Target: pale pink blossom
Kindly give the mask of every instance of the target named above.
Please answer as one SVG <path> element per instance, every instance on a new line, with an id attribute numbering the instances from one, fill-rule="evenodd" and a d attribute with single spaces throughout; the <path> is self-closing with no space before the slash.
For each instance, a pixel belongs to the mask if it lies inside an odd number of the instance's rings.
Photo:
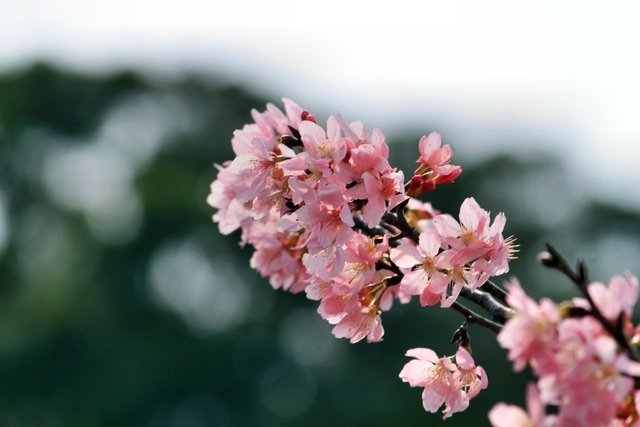
<path id="1" fill-rule="evenodd" d="M 391 260 L 399 267 L 406 270 L 400 284 L 401 290 L 410 295 L 419 295 L 422 306 L 435 304 L 440 301 L 444 300 L 449 280 L 446 274 L 439 270 L 437 257 L 440 252 L 440 242 L 434 234 L 426 233 L 421 233 L 419 239 L 419 246 L 405 238 L 401 241 L 400 245 L 390 251 Z"/>
<path id="2" fill-rule="evenodd" d="M 279 232 L 275 229 L 261 230 L 261 224 L 255 224 L 251 231 L 250 242 L 256 249 L 250 260 L 251 267 L 255 269 L 263 276 L 269 278 L 270 283 L 275 290 L 280 288 L 295 293 L 302 291 L 306 286 L 310 277 L 301 260 L 306 250 L 298 246 L 298 233 Z"/>
<path id="3" fill-rule="evenodd" d="M 638 278 L 629 273 L 624 276 L 617 275 L 612 277 L 608 286 L 598 282 L 593 282 L 588 285 L 588 290 L 595 304 L 604 316 L 611 321 L 616 322 L 622 312 L 629 318 L 632 314 L 633 308 L 638 300 L 639 292 Z"/>
<path id="4" fill-rule="evenodd" d="M 424 387 L 422 397 L 424 409 L 429 412 L 436 412 L 444 403 L 443 418 L 448 418 L 454 413 L 464 411 L 469 405 L 469 400 L 476 396 L 481 390 L 487 387 L 488 381 L 484 369 L 476 365 L 470 354 L 464 348 L 459 348 L 455 356 L 455 362 L 449 357 L 438 358 L 435 352 L 426 348 L 416 348 L 408 351 L 405 355 L 416 358 L 406 364 L 399 375 L 402 380 L 409 383 L 413 387 Z"/>
<path id="5" fill-rule="evenodd" d="M 365 286 L 375 282 L 377 273 L 376 264 L 389 249 L 388 240 L 386 236 L 375 240 L 359 233 L 354 233 L 349 241 L 347 241 L 344 247 L 345 261 L 342 271 L 338 273 L 334 279 L 335 282 L 342 285 L 351 292 L 357 292 Z"/>
<path id="6" fill-rule="evenodd" d="M 451 216 L 446 214 L 438 215 L 433 221 L 435 228 L 439 234 L 441 240 L 452 248 L 458 250 L 460 259 L 465 263 L 482 255 L 488 251 L 488 245 L 490 221 L 489 213 L 480 207 L 474 198 L 466 198 L 461 206 L 459 215 L 460 224 Z"/>
<path id="7" fill-rule="evenodd" d="M 609 336 L 596 319 L 589 315 L 578 319 L 571 318 L 565 319 L 558 325 L 558 336 L 554 351 L 555 369 L 539 373 L 540 379 L 538 383 L 543 401 L 559 406 L 558 417 L 560 425 L 571 426 L 606 425 L 614 419 L 620 406 L 634 388 L 633 376 L 640 374 L 640 364 L 629 359 L 624 353 L 620 353 L 616 342 Z"/>
<path id="8" fill-rule="evenodd" d="M 477 281 L 479 276 L 477 272 L 470 269 L 465 263 L 461 257 L 459 252 L 450 248 L 439 255 L 438 262 L 438 267 L 444 270 L 448 276 L 448 280 L 451 284 L 451 290 L 450 295 L 443 294 L 442 307 L 450 307 L 457 299 L 463 287 L 467 286 L 469 289 L 474 290 L 482 284 Z"/>
<path id="9" fill-rule="evenodd" d="M 462 347 L 460 347 L 457 352 L 455 357 L 458 368 L 457 372 L 455 374 L 456 379 L 464 393 L 466 399 L 469 400 L 477 395 L 482 389 L 486 389 L 488 386 L 488 379 L 486 373 L 482 367 L 476 365 L 470 353 Z"/>
<path id="10" fill-rule="evenodd" d="M 541 399 L 537 387 L 533 384 L 528 384 L 526 397 L 527 412 L 516 406 L 503 403 L 499 403 L 492 408 L 488 415 L 491 423 L 493 427 L 553 427 L 557 426 L 557 418 L 552 415 L 546 415 L 544 404 Z"/>
<path id="11" fill-rule="evenodd" d="M 440 134 L 433 132 L 427 136 L 422 136 L 419 142 L 419 149 L 420 155 L 417 161 L 420 165 L 409 182 L 408 194 L 414 196 L 427 192 L 433 191 L 438 184 L 443 184 L 452 182 L 461 174 L 462 170 L 459 166 L 448 164 L 452 156 L 452 151 L 449 145 L 442 146 Z"/>
<path id="12" fill-rule="evenodd" d="M 366 171 L 362 177 L 364 184 L 364 197 L 357 197 L 368 200 L 362 211 L 362 218 L 368 226 L 373 227 L 378 225 L 384 214 L 388 210 L 392 209 L 405 199 L 403 184 L 403 176 L 402 172 L 397 172 L 389 170 L 384 173 L 374 175 Z"/>
<path id="13" fill-rule="evenodd" d="M 560 320 L 560 314 L 555 304 L 548 299 L 544 299 L 538 304 L 525 294 L 516 278 L 505 284 L 508 290 L 507 303 L 515 312 L 503 327 L 497 338 L 501 346 L 509 350 L 508 359 L 514 362 L 514 370 L 521 371 L 528 362 L 534 361 L 534 365 L 545 365 L 552 364 L 551 354 L 553 343 L 557 336 L 557 327 Z"/>
<path id="14" fill-rule="evenodd" d="M 435 413 L 448 400 L 457 400 L 459 391 L 455 386 L 455 380 L 453 374 L 457 369 L 449 357 L 439 358 L 434 351 L 426 348 L 416 348 L 407 351 L 406 356 L 416 358 L 410 361 L 404 366 L 399 375 L 403 382 L 408 382 L 411 387 L 424 387 L 422 395 L 423 406 L 426 411 Z"/>
<path id="15" fill-rule="evenodd" d="M 443 146 L 441 142 L 441 135 L 437 132 L 432 132 L 427 136 L 422 136 L 419 141 L 419 148 L 420 156 L 416 162 L 421 164 L 422 169 L 430 168 L 436 171 L 436 173 L 440 173 L 440 169 L 452 159 L 452 152 L 451 148 L 448 144 Z"/>
<path id="16" fill-rule="evenodd" d="M 381 341 L 384 334 L 380 313 L 377 307 L 369 306 L 367 307 L 361 307 L 357 310 L 351 310 L 337 323 L 331 332 L 338 338 L 348 338 L 351 343 L 357 343 L 366 337 L 368 342 L 377 342 Z"/>
<path id="17" fill-rule="evenodd" d="M 339 293 L 345 289 L 339 287 L 337 294 L 335 285 L 332 289 L 334 293 L 321 301 L 321 314 L 328 314 L 325 318 L 335 325 L 332 332 L 337 338 L 347 338 L 352 343 L 356 343 L 366 337 L 368 342 L 376 342 L 381 341 L 384 334 L 381 317 L 382 307 L 387 288 L 385 279 L 362 288 L 356 292 L 351 292 L 344 294 Z M 385 301 L 388 309 L 389 301 Z"/>
<path id="18" fill-rule="evenodd" d="M 409 224 L 415 228 L 420 232 L 428 232 L 435 233 L 432 222 L 433 218 L 441 213 L 434 208 L 431 203 L 420 201 L 414 198 L 410 198 L 405 209 L 405 216 Z"/>
<path id="19" fill-rule="evenodd" d="M 252 222 L 251 218 L 252 214 L 250 203 L 244 203 L 240 201 L 234 196 L 245 187 L 241 184 L 239 185 L 236 177 L 232 172 L 228 164 L 225 166 L 219 166 L 218 178 L 211 185 L 211 190 L 206 203 L 219 210 L 213 216 L 213 220 L 218 223 L 219 229 L 222 234 L 229 234 L 241 227 L 249 227 Z"/>
<path id="20" fill-rule="evenodd" d="M 347 127 L 343 126 L 343 129 L 347 135 L 347 140 L 350 148 L 348 162 L 355 180 L 366 172 L 375 173 L 392 169 L 388 162 L 389 150 L 383 133 L 380 129 L 374 128 L 369 134 L 364 128 L 361 123 L 353 123 Z"/>
<path id="21" fill-rule="evenodd" d="M 304 153 L 308 168 L 318 170 L 325 177 L 333 173 L 332 169 L 333 163 L 338 162 L 344 159 L 346 153 L 347 147 L 342 137 L 339 123 L 332 115 L 327 122 L 327 132 L 325 133 L 324 129 L 315 123 L 310 121 L 305 121 L 300 124 L 299 130 L 303 144 L 305 149 Z"/>
<path id="22" fill-rule="evenodd" d="M 320 185 L 317 189 L 306 186 L 302 181 L 294 180 L 291 185 L 292 192 L 298 194 L 300 199 L 305 204 L 296 210 L 297 219 L 307 227 L 311 227 L 309 234 L 318 239 L 318 243 L 323 247 L 329 242 L 336 240 L 336 235 L 345 227 L 352 227 L 354 223 L 348 202 L 343 193 L 343 189 L 339 185 L 333 184 Z M 300 185 L 293 186 L 294 181 Z M 325 232 L 329 232 L 328 236 Z"/>
<path id="23" fill-rule="evenodd" d="M 305 111 L 300 106 L 290 99 L 283 98 L 283 103 L 285 107 L 285 114 L 272 103 L 268 103 L 264 112 L 259 112 L 254 109 L 251 113 L 252 117 L 259 128 L 263 136 L 268 137 L 275 137 L 279 135 L 290 134 L 290 126 L 297 129 L 302 121 L 302 116 Z"/>

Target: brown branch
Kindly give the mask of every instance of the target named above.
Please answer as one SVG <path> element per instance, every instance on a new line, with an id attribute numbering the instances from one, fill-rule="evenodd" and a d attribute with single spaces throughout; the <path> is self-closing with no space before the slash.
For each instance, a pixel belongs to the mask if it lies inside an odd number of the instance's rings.
<path id="1" fill-rule="evenodd" d="M 417 243 L 419 242 L 419 232 L 408 223 L 404 214 L 404 209 L 410 199 L 407 199 L 399 204 L 390 211 L 385 213 L 383 217 L 384 221 L 400 230 L 400 234 L 392 237 L 395 241 L 401 238 L 406 237 Z"/>
<path id="2" fill-rule="evenodd" d="M 496 333 L 499 333 L 502 327 L 502 325 L 485 318 L 472 310 L 455 301 L 451 307 L 453 309 L 464 315 L 467 322 L 470 324 L 474 323 L 483 326 Z"/>
<path id="3" fill-rule="evenodd" d="M 462 288 L 460 296 L 468 300 L 473 302 L 484 309 L 490 314 L 494 321 L 502 325 L 507 321 L 508 313 L 512 310 L 497 302 L 490 294 L 477 289 L 473 291 L 466 286 Z"/>
<path id="4" fill-rule="evenodd" d="M 506 298 L 508 294 L 504 289 L 492 281 L 487 279 L 487 282 L 482 286 L 483 290 L 484 290 L 497 300 L 500 304 L 506 305 Z"/>
<path id="5" fill-rule="evenodd" d="M 636 351 L 630 344 L 623 330 L 622 322 L 616 322 L 616 326 L 604 316 L 594 301 L 588 290 L 589 279 L 587 267 L 583 260 L 578 260 L 575 271 L 571 268 L 565 258 L 550 244 L 546 242 L 547 251 L 540 254 L 539 259 L 544 266 L 553 269 L 557 270 L 570 279 L 578 288 L 587 300 L 591 308 L 589 314 L 594 317 L 613 338 L 629 357 L 636 361 L 640 360 Z"/>

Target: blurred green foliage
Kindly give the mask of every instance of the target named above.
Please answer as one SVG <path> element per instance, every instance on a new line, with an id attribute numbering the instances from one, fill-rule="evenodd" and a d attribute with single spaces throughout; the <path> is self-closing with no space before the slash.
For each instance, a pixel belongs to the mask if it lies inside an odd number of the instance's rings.
<path id="1" fill-rule="evenodd" d="M 221 236 L 210 219 L 212 211 L 204 202 L 216 173 L 213 165 L 231 158 L 231 132 L 250 120 L 250 108 L 262 108 L 266 100 L 216 79 L 195 75 L 173 80 L 152 80 L 131 71 L 92 77 L 37 64 L 0 75 L 0 426 L 147 426 L 151 427 L 248 426 L 379 426 L 440 424 L 440 415 L 425 414 L 420 405 L 420 392 L 401 383 L 397 376 L 409 347 L 428 346 L 443 354 L 455 352 L 449 338 L 461 320 L 457 313 L 421 308 L 415 303 L 396 307 L 384 316 L 386 335 L 383 344 L 352 344 L 331 338 L 330 327 L 315 315 L 315 304 L 302 296 L 276 292 L 248 266 L 249 248 L 239 248 L 237 235 Z M 532 294 L 564 298 L 573 291 L 562 279 L 536 265 L 535 254 L 546 240 L 554 243 L 570 257 L 584 256 L 600 280 L 626 267 L 633 269 L 640 251 L 640 215 L 636 211 L 586 200 L 558 160 L 545 155 L 529 159 L 508 154 L 480 162 L 455 152 L 465 171 L 457 184 L 440 188 L 430 199 L 438 209 L 455 213 L 463 198 L 472 195 L 491 212 L 506 211 L 509 233 L 517 235 L 523 252 L 512 268 Z M 489 373 L 490 387 L 471 403 L 470 410 L 445 422 L 448 426 L 485 425 L 487 412 L 496 401 L 523 403 L 526 374 L 513 375 L 491 333 L 472 327 L 473 354 Z M 417 152 L 415 137 L 396 135 L 391 138 L 392 163 L 410 171 Z"/>

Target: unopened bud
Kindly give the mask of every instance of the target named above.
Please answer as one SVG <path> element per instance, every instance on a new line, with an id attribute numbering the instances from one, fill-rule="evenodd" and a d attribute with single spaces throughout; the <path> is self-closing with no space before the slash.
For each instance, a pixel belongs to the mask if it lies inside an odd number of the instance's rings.
<path id="1" fill-rule="evenodd" d="M 538 262 L 539 261 L 545 266 L 549 268 L 555 268 L 557 265 L 557 260 L 550 252 L 545 251 L 541 252 L 537 255 Z"/>
<path id="2" fill-rule="evenodd" d="M 310 121 L 314 123 L 316 123 L 316 119 L 314 115 L 308 111 L 307 110 L 303 110 L 303 111 L 301 114 L 301 120 L 306 121 Z"/>
<path id="3" fill-rule="evenodd" d="M 414 175 L 411 179 L 409 183 L 408 187 L 406 191 L 406 194 L 411 197 L 415 197 L 421 194 L 420 188 L 422 184 L 422 177 L 419 175 Z"/>

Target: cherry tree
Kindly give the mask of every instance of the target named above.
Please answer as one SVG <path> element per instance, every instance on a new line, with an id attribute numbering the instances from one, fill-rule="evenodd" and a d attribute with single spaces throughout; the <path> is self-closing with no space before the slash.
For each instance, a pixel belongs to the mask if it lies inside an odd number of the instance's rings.
<path id="1" fill-rule="evenodd" d="M 497 403 L 487 416 L 493 426 L 640 426 L 640 327 L 632 323 L 632 312 L 639 295 L 638 279 L 629 273 L 615 276 L 606 284 L 589 280 L 586 264 L 578 262 L 575 270 L 551 244 L 539 257 L 542 264 L 561 273 L 576 286 L 581 296 L 557 304 L 549 299 L 532 300 L 515 277 L 500 286 L 492 278 L 506 274 L 518 248 L 514 237 L 502 235 L 507 219 L 502 212 L 493 217 L 470 196 L 461 204 L 457 218 L 415 198 L 459 178 L 463 168 L 452 163 L 452 149 L 434 132 L 419 139 L 416 171 L 406 181 L 402 172 L 388 164 L 389 149 L 381 129 L 367 130 L 361 122 L 348 123 L 339 116 L 329 116 L 325 128 L 318 124 L 315 115 L 284 98 L 284 112 L 270 103 L 264 112 L 251 111 L 253 122 L 234 132 L 231 142 L 236 158 L 218 166 L 218 178 L 212 183 L 208 203 L 217 210 L 213 217 L 223 235 L 241 229 L 241 244 L 255 248 L 249 263 L 277 289 L 303 294 L 318 303 L 317 313 L 333 326 L 332 334 L 355 343 L 365 339 L 371 343 L 383 340 L 382 315 L 396 303 L 405 304 L 416 296 L 422 307 L 438 305 L 460 313 L 464 318 L 452 338 L 459 348 L 454 355 L 440 356 L 430 348 L 411 348 L 405 353 L 410 359 L 398 374 L 401 380 L 422 390 L 422 405 L 427 412 L 442 411 L 444 419 L 466 409 L 473 398 L 489 385 L 487 373 L 473 358 L 468 325 L 474 323 L 493 331 L 517 373 L 529 365 L 537 380 L 526 389 L 527 410 L 504 403 Z"/>

